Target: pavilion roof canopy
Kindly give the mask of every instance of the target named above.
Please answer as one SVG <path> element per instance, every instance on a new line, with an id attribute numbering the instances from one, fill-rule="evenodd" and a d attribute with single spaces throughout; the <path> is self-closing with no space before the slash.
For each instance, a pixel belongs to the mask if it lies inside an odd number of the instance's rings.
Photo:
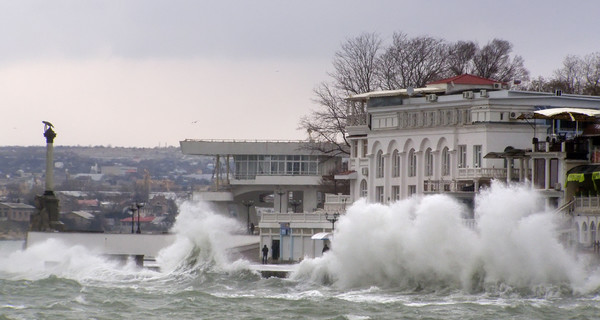
<path id="1" fill-rule="evenodd" d="M 532 113 L 526 113 L 522 114 L 517 118 L 522 119 L 553 119 L 558 120 L 581 121 L 593 121 L 597 120 L 600 115 L 600 110 L 593 109 L 577 108 L 548 108 L 550 109 L 537 110 Z"/>

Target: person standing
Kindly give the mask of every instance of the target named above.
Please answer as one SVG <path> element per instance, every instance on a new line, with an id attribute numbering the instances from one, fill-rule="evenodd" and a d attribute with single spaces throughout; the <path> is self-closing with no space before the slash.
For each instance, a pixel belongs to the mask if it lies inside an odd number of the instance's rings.
<path id="1" fill-rule="evenodd" d="M 268 254 L 269 250 L 267 246 L 265 244 L 262 249 L 262 263 L 265 264 L 267 263 L 268 259 Z"/>

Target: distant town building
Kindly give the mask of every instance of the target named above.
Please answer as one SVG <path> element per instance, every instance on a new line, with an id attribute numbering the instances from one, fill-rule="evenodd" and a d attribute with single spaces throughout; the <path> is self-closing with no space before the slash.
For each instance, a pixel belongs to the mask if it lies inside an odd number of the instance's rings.
<path id="1" fill-rule="evenodd" d="M 68 230 L 87 230 L 90 228 L 93 218 L 94 220 L 94 215 L 88 211 L 78 210 L 79 211 L 74 211 L 67 213 L 61 214 L 60 220 L 65 224 Z"/>
<path id="2" fill-rule="evenodd" d="M 11 221 L 28 222 L 30 219 L 30 215 L 35 211 L 35 207 L 33 206 L 21 203 L 8 203 L 4 202 L 0 204 L 0 221 Z"/>
<path id="3" fill-rule="evenodd" d="M 131 173 L 137 173 L 137 168 L 135 167 L 123 166 L 102 166 L 101 169 L 101 173 L 105 175 L 120 176 L 124 176 Z"/>

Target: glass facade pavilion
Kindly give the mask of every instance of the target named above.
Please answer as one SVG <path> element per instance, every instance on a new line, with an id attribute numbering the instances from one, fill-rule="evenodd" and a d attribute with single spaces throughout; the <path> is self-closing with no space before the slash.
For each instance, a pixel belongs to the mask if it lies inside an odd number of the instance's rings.
<path id="1" fill-rule="evenodd" d="M 318 165 L 319 161 L 318 156 L 306 155 L 233 155 L 234 165 L 234 178 L 240 180 L 246 180 L 255 179 L 257 175 L 289 176 L 293 175 L 314 176 L 319 174 L 318 169 Z"/>

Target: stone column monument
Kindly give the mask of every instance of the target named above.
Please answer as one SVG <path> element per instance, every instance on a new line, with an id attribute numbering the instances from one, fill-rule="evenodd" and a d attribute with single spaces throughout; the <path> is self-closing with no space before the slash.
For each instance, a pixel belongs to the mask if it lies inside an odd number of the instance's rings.
<path id="1" fill-rule="evenodd" d="M 30 231 L 64 231 L 64 224 L 59 219 L 59 199 L 55 196 L 53 188 L 53 169 L 54 165 L 53 156 L 53 142 L 56 135 L 52 124 L 44 120 L 44 135 L 47 145 L 46 158 L 45 190 L 43 195 L 37 195 L 35 198 L 35 202 L 36 212 L 30 216 Z"/>

